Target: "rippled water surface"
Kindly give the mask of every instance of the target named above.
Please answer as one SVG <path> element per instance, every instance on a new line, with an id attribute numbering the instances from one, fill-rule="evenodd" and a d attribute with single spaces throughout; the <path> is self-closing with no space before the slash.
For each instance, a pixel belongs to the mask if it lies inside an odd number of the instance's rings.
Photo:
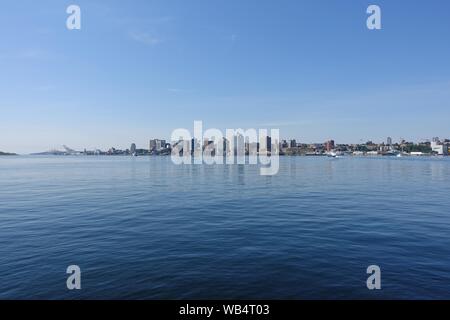
<path id="1" fill-rule="evenodd" d="M 280 173 L 274 177 L 260 176 L 258 166 L 177 166 L 165 157 L 4 157 L 0 161 L 0 299 L 111 298 L 139 299 L 268 298 L 374 298 L 450 298 L 450 158 L 325 158 L 281 157 Z M 66 290 L 66 267 L 73 264 L 80 265 L 82 272 L 82 291 Z M 369 291 L 366 287 L 366 268 L 374 263 L 382 269 L 382 291 Z"/>

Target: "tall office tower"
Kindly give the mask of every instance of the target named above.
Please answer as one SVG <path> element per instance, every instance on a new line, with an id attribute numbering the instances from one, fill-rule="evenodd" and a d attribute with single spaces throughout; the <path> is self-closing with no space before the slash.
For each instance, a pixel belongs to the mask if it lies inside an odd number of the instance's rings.
<path id="1" fill-rule="evenodd" d="M 150 152 L 154 150 L 156 150 L 156 141 L 157 140 L 153 139 L 151 140 L 150 141 L 149 146 L 149 150 Z"/>
<path id="2" fill-rule="evenodd" d="M 245 138 L 242 134 L 238 133 L 234 138 L 234 154 L 237 156 L 245 156 Z"/>
<path id="3" fill-rule="evenodd" d="M 290 148 L 296 148 L 297 147 L 297 143 L 295 139 L 294 139 L 290 141 Z"/>
<path id="4" fill-rule="evenodd" d="M 335 148 L 335 142 L 334 140 L 330 140 L 326 142 L 325 143 L 325 147 L 326 151 L 330 152 L 331 151 Z"/>
<path id="5" fill-rule="evenodd" d="M 228 140 L 224 137 L 223 138 L 223 154 L 225 155 L 229 155 L 230 153 L 230 144 Z"/>
<path id="6" fill-rule="evenodd" d="M 149 146 L 150 152 L 153 151 L 160 151 L 160 150 L 165 148 L 166 142 L 166 140 L 152 139 L 151 141 L 150 139 L 150 144 Z"/>

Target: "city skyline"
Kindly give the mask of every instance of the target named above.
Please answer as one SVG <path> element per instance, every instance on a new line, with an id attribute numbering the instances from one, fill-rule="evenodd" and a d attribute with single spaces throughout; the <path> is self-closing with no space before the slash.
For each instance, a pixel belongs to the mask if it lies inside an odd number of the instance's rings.
<path id="1" fill-rule="evenodd" d="M 308 142 L 295 139 L 286 139 L 282 137 L 278 140 L 273 140 L 269 134 L 267 144 L 277 144 L 282 154 L 291 149 L 306 150 L 310 148 L 318 149 L 322 152 L 341 151 L 360 151 L 358 147 L 370 146 L 364 151 L 379 151 L 383 153 L 390 151 L 401 151 L 402 146 L 410 146 L 418 147 L 426 145 L 429 154 L 436 153 L 439 155 L 447 155 L 450 151 L 450 138 L 443 138 L 435 137 L 421 141 L 412 141 L 404 139 L 396 141 L 391 137 L 386 137 L 385 141 L 381 141 L 368 140 L 364 142 L 352 143 L 338 142 L 332 139 L 322 142 Z M 155 152 L 165 155 L 170 155 L 170 150 L 174 144 L 178 144 L 181 140 L 174 140 L 157 138 L 148 140 L 147 146 L 140 146 L 133 142 L 127 147 L 110 146 L 106 148 L 83 148 L 75 150 L 65 145 L 38 152 L 22 153 L 22 155 L 28 154 L 35 155 L 52 154 L 56 155 L 69 154 L 102 155 L 101 154 L 122 154 L 132 155 L 144 152 L 144 154 L 151 154 Z M 199 146 L 213 145 L 216 149 L 217 141 L 203 138 L 192 137 L 191 141 L 192 145 L 195 143 Z M 260 143 L 249 143 L 249 136 L 245 136 L 240 134 L 234 135 L 234 139 L 241 137 L 245 139 L 240 142 L 244 144 L 246 150 L 251 145 L 258 145 L 258 149 Z M 230 140 L 226 137 L 222 137 L 225 149 L 225 143 L 229 144 Z M 21 154 L 4 152 L 0 149 L 0 154 L 8 155 Z"/>
<path id="2" fill-rule="evenodd" d="M 360 143 L 368 140 L 383 141 L 390 135 L 394 140 L 422 141 L 436 136 L 447 138 L 450 115 L 450 67 L 447 61 L 450 51 L 450 44 L 445 40 L 450 26 L 446 14 L 450 9 L 448 1 L 434 1 L 430 3 L 376 1 L 383 13 L 383 30 L 367 30 L 366 23 L 368 2 L 360 0 L 344 3 L 340 1 L 315 2 L 311 1 L 287 1 L 282 4 L 258 1 L 217 3 L 204 1 L 185 2 L 181 1 L 159 2 L 135 1 L 131 4 L 118 1 L 76 1 L 82 12 L 82 30 L 67 30 L 65 25 L 67 1 L 58 2 L 48 1 L 4 4 L 0 17 L 0 65 L 3 75 L 0 79 L 0 108 L 2 116 L 0 151 L 22 153 L 39 152 L 66 144 L 75 149 L 120 147 L 126 149 L 131 141 L 142 146 L 147 144 L 148 137 L 158 136 L 167 139 L 174 128 L 187 127 L 196 119 L 201 119 L 211 128 L 279 128 L 281 136 L 311 143 L 332 139 L 346 143 Z"/>
<path id="3" fill-rule="evenodd" d="M 418 144 L 423 143 L 430 143 L 438 135 L 431 135 L 433 136 L 416 139 L 410 139 L 407 137 L 402 137 L 396 138 L 388 136 L 383 138 L 375 139 L 369 137 L 360 139 L 357 141 L 355 140 L 351 142 L 334 139 L 333 137 L 326 138 L 322 141 L 306 140 L 307 139 L 288 137 L 280 137 L 280 141 L 296 141 L 303 144 L 316 144 L 325 143 L 330 140 L 334 141 L 338 144 L 355 145 L 365 144 L 368 142 L 372 142 L 376 144 L 384 144 L 388 145 L 393 144 L 401 144 L 402 141 Z M 100 145 L 93 143 L 86 145 L 70 145 L 75 150 L 81 151 L 84 150 L 107 150 L 111 148 L 116 148 L 122 150 L 130 149 L 130 144 L 135 145 L 137 149 L 147 149 L 149 142 L 153 138 L 148 138 L 144 139 L 142 138 L 137 141 L 144 141 L 143 143 L 133 142 L 134 140 L 120 144 L 112 142 L 110 145 Z M 0 143 L 0 152 L 20 154 L 28 154 L 44 152 L 55 150 L 63 150 L 67 144 L 61 143 L 47 146 L 40 149 L 36 147 L 35 148 L 23 149 L 18 150 L 13 147 L 9 149 L 3 148 Z M 156 140 L 166 141 L 172 143 L 168 138 L 160 137 Z M 450 139 L 448 136 L 439 136 L 443 141 Z M 392 142 L 389 143 L 389 138 Z M 247 129 L 243 128 L 241 129 L 245 130 Z M 41 144 L 45 146 L 45 143 Z"/>

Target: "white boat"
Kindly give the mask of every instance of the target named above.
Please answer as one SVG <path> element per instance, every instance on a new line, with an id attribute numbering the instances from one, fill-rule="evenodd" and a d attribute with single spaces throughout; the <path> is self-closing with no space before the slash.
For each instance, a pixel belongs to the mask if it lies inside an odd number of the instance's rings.
<path id="1" fill-rule="evenodd" d="M 336 158 L 338 157 L 337 153 L 333 152 L 331 152 L 327 153 L 328 158 L 329 157 Z"/>

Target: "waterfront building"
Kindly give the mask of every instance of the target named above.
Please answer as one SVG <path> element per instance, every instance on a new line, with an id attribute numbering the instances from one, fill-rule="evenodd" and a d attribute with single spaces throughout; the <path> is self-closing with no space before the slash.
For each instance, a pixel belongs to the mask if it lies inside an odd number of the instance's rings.
<path id="1" fill-rule="evenodd" d="M 329 152 L 335 149 L 335 142 L 334 140 L 330 140 L 326 142 L 325 143 L 325 148 L 327 152 Z"/>
<path id="2" fill-rule="evenodd" d="M 297 148 L 297 143 L 295 139 L 294 139 L 290 141 L 290 148 Z"/>
<path id="3" fill-rule="evenodd" d="M 149 151 L 151 152 L 156 149 L 156 141 L 154 140 L 150 140 L 149 145 Z"/>
<path id="4" fill-rule="evenodd" d="M 223 138 L 223 151 L 224 155 L 229 155 L 231 154 L 230 145 L 229 141 L 224 137 Z"/>
<path id="5" fill-rule="evenodd" d="M 134 143 L 132 143 L 130 148 L 130 152 L 131 154 L 135 154 L 136 152 L 136 144 Z"/>
<path id="6" fill-rule="evenodd" d="M 432 150 L 432 152 L 436 153 L 439 155 L 448 155 L 448 146 L 444 144 L 439 141 L 439 138 L 433 138 L 433 141 L 432 141 L 430 146 Z"/>
<path id="7" fill-rule="evenodd" d="M 266 142 L 267 151 L 270 152 L 272 151 L 272 139 L 269 135 L 268 137 L 267 135 Z"/>
<path id="8" fill-rule="evenodd" d="M 238 133 L 234 138 L 234 151 L 235 155 L 240 156 L 244 156 L 245 154 L 245 138 L 242 134 Z"/>
<path id="9" fill-rule="evenodd" d="M 155 151 L 160 151 L 165 148 L 166 144 L 166 140 L 155 139 L 151 139 L 149 145 L 149 150 L 150 152 Z"/>
<path id="10" fill-rule="evenodd" d="M 389 137 L 387 139 L 387 145 L 390 146 L 392 145 L 392 139 L 393 138 Z"/>
<path id="11" fill-rule="evenodd" d="M 258 153 L 258 144 L 257 142 L 253 142 L 248 144 L 248 154 L 252 156 L 256 156 Z"/>

